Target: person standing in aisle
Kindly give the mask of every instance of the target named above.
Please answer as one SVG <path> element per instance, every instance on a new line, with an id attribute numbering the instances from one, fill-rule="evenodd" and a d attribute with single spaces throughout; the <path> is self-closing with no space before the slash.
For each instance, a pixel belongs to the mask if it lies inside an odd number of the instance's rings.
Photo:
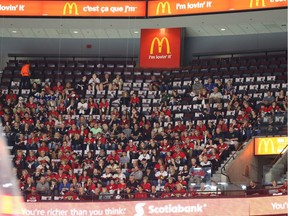
<path id="1" fill-rule="evenodd" d="M 23 89 L 29 89 L 30 87 L 30 65 L 31 64 L 27 63 L 23 65 L 20 72 L 21 74 L 21 81 L 20 88 Z"/>

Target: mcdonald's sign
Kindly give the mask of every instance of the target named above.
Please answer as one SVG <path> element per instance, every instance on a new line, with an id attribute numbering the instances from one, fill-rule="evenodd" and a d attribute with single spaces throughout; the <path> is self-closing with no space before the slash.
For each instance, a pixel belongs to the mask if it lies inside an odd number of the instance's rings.
<path id="1" fill-rule="evenodd" d="M 153 55 L 154 51 L 154 46 L 156 41 L 158 45 L 158 53 L 161 54 L 162 52 L 163 44 L 164 40 L 166 43 L 166 53 L 169 54 L 171 53 L 169 41 L 168 41 L 167 37 L 163 37 L 161 40 L 157 37 L 156 37 L 152 40 L 150 48 L 150 55 Z"/>
<path id="2" fill-rule="evenodd" d="M 171 7 L 169 2 L 167 1 L 163 2 L 159 2 L 157 6 L 156 13 L 158 16 L 160 13 L 160 7 L 161 9 L 161 14 L 168 13 L 166 14 L 171 14 Z M 167 7 L 167 11 L 166 13 L 166 9 Z"/>
<path id="3" fill-rule="evenodd" d="M 67 15 L 66 14 L 68 8 L 68 13 L 69 15 L 79 15 L 78 11 L 78 7 L 76 3 L 75 2 L 71 3 L 69 3 L 67 2 L 64 6 L 63 11 L 63 15 Z M 74 14 L 73 14 L 73 10 L 74 10 Z"/>
<path id="4" fill-rule="evenodd" d="M 261 0 L 255 0 L 255 5 L 257 8 L 259 5 L 259 1 Z M 265 4 L 265 0 L 262 0 L 261 4 L 262 3 L 261 7 L 265 7 L 266 5 Z M 253 8 L 253 2 L 254 0 L 250 0 L 250 8 Z"/>
<path id="5" fill-rule="evenodd" d="M 175 68 L 180 67 L 181 49 L 181 38 L 182 28 L 163 28 L 159 29 L 141 29 L 140 50 L 140 67 L 147 68 Z"/>
<path id="6" fill-rule="evenodd" d="M 216 0 L 202 1 L 180 0 L 148 0 L 147 13 L 147 17 L 168 16 L 183 15 L 202 14 L 209 13 L 230 12 L 250 10 L 257 10 L 273 8 L 287 8 L 287 0 Z"/>
<path id="7" fill-rule="evenodd" d="M 283 151 L 286 147 L 288 144 L 288 137 L 267 137 L 263 138 L 255 138 L 255 155 L 270 155 L 283 153 L 286 151 Z"/>

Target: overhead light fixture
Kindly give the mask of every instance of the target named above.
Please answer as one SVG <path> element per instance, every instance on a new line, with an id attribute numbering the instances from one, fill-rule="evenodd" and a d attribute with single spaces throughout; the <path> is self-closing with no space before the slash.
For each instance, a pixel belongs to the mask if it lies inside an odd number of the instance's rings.
<path id="1" fill-rule="evenodd" d="M 221 28 L 221 31 L 225 31 L 226 29 L 225 28 Z"/>
<path id="2" fill-rule="evenodd" d="M 74 34 L 78 34 L 80 32 L 78 31 L 73 31 Z"/>
<path id="3" fill-rule="evenodd" d="M 13 33 L 17 33 L 17 31 L 15 30 L 10 31 Z"/>
<path id="4" fill-rule="evenodd" d="M 133 32 L 136 34 L 138 34 L 140 32 L 136 30 L 136 31 Z"/>

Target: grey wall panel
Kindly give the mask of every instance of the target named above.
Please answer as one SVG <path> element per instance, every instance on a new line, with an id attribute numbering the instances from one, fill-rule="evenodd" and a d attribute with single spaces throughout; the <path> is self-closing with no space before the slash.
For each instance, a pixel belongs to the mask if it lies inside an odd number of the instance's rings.
<path id="1" fill-rule="evenodd" d="M 138 56 L 139 54 L 140 39 L 97 39 L 93 40 L 89 39 L 55 39 L 33 38 L 4 38 L 0 38 L 0 46 L 1 68 L 6 64 L 8 53 L 33 54 L 46 54 L 65 55 L 67 54 L 101 56 L 119 56 L 123 57 L 128 56 Z M 228 36 L 198 37 L 193 37 L 185 38 L 184 65 L 188 65 L 191 60 L 193 55 L 197 54 L 214 53 L 250 51 L 266 50 L 287 49 L 287 33 L 271 33 L 269 34 L 246 35 Z M 90 49 L 86 48 L 86 44 L 91 44 L 92 48 Z"/>

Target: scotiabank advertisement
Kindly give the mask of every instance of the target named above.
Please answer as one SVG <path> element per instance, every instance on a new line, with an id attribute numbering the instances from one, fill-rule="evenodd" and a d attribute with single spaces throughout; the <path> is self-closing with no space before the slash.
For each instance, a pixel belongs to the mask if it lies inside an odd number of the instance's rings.
<path id="1" fill-rule="evenodd" d="M 146 17 L 146 0 L 138 1 L 106 1 L 108 0 L 100 1 L 59 1 L 46 1 L 28 0 L 24 1 L 14 0 L 0 0 L 0 15 L 7 16 L 48 16 L 89 17 Z"/>
<path id="2" fill-rule="evenodd" d="M 62 216 L 85 216 L 108 215 L 114 216 L 118 215 L 129 216 L 161 215 L 165 216 L 169 215 L 178 216 L 210 216 L 226 216 L 231 215 L 236 216 L 259 215 L 269 215 L 286 214 L 288 210 L 288 196 L 274 196 L 276 197 L 252 198 L 228 198 L 186 199 L 164 200 L 149 200 L 130 201 L 100 202 L 89 202 L 85 203 L 77 202 L 69 203 L 64 202 L 30 203 L 26 203 L 26 208 L 23 212 L 23 215 L 27 215 Z"/>
<path id="3" fill-rule="evenodd" d="M 163 16 L 183 15 L 207 13 L 236 11 L 249 10 L 256 10 L 263 9 L 276 8 L 287 7 L 287 0 L 148 0 L 148 17 Z"/>
<path id="4" fill-rule="evenodd" d="M 163 28 L 159 29 L 141 29 L 140 50 L 140 67 L 147 68 L 173 68 L 180 67 L 181 49 L 181 36 L 182 28 Z"/>

